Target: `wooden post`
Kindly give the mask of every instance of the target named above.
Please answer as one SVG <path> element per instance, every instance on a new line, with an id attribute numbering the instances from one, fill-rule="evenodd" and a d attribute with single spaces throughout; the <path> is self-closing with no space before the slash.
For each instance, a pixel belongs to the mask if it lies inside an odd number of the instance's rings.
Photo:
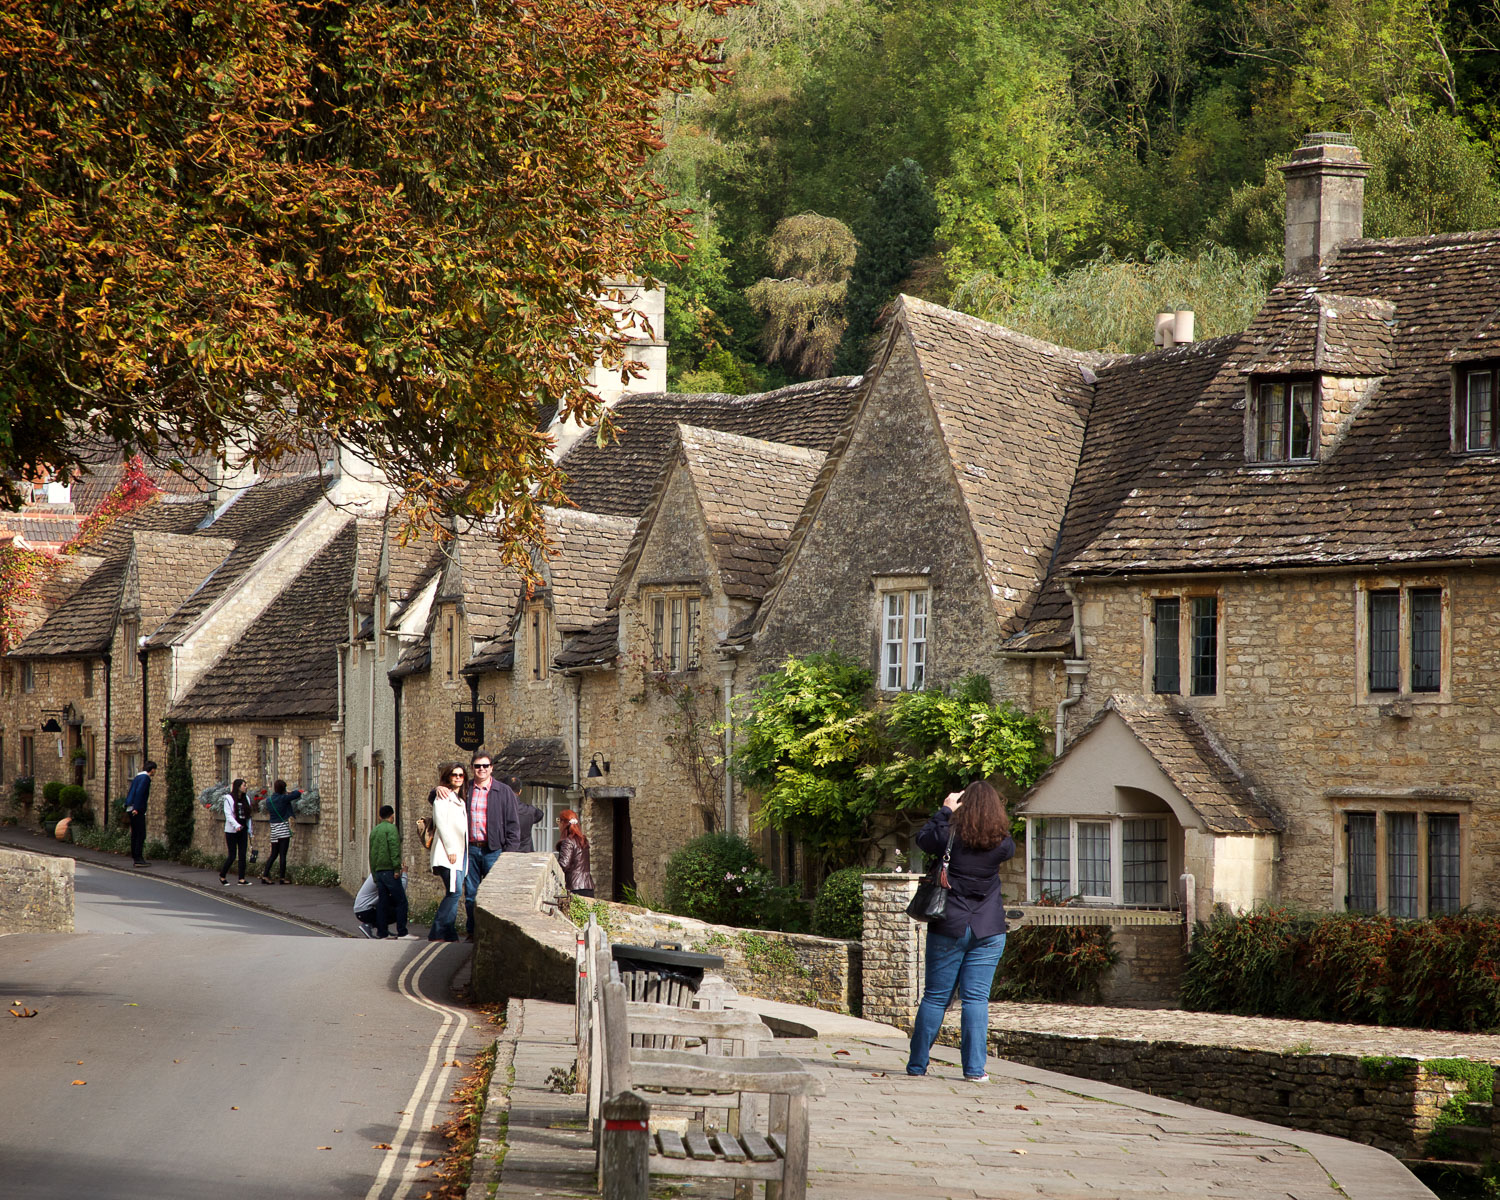
<path id="1" fill-rule="evenodd" d="M 649 1103 L 637 1093 L 628 1090 L 611 1098 L 603 1106 L 602 1156 L 603 1194 L 605 1200 L 646 1200 L 649 1186 Z"/>

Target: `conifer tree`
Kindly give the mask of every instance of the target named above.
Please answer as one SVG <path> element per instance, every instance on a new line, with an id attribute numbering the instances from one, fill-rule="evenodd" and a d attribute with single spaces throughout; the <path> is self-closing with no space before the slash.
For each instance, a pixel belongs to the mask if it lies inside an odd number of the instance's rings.
<path id="1" fill-rule="evenodd" d="M 166 729 L 168 751 L 166 768 L 165 829 L 168 851 L 173 857 L 192 844 L 195 820 L 195 792 L 193 783 L 191 763 L 188 753 L 188 726 L 175 722 L 167 722 Z"/>

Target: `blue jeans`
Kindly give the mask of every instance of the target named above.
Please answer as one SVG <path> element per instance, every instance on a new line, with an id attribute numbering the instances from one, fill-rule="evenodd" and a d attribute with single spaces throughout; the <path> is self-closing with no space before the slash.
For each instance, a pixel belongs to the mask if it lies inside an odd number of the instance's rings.
<path id="1" fill-rule="evenodd" d="M 428 941 L 457 941 L 456 918 L 460 891 L 449 890 L 450 879 L 455 868 L 441 866 L 432 868 L 444 887 L 442 898 L 428 936 Z"/>
<path id="2" fill-rule="evenodd" d="M 947 1008 L 957 986 L 961 1001 L 961 1055 L 963 1074 L 971 1078 L 985 1074 L 987 1055 L 988 1007 L 993 978 L 1007 939 L 1004 933 L 977 940 L 969 929 L 959 938 L 950 938 L 929 927 L 927 936 L 925 986 L 912 1033 L 907 1073 L 920 1076 L 927 1072 L 930 1050 L 939 1032 Z"/>
<path id="3" fill-rule="evenodd" d="M 489 872 L 504 850 L 487 851 L 472 843 L 468 847 L 468 864 L 464 884 L 464 897 L 467 934 L 472 937 L 474 933 L 474 911 L 475 901 L 480 883 Z"/>

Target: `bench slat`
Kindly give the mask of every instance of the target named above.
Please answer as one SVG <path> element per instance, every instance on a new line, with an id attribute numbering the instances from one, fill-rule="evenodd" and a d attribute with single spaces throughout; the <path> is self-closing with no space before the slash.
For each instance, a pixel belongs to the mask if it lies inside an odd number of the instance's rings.
<path id="1" fill-rule="evenodd" d="M 738 1140 L 732 1135 L 724 1131 L 716 1131 L 711 1137 L 721 1157 L 730 1162 L 743 1162 L 747 1157 Z"/>
<path id="2" fill-rule="evenodd" d="M 777 1132 L 773 1132 L 768 1135 L 768 1140 L 776 1154 L 780 1157 L 785 1158 L 786 1154 L 786 1142 L 784 1134 Z"/>
<path id="3" fill-rule="evenodd" d="M 756 1162 L 767 1162 L 776 1161 L 781 1157 L 765 1139 L 755 1132 L 741 1132 L 740 1139 L 749 1157 Z"/>
<path id="4" fill-rule="evenodd" d="M 689 1154 L 696 1160 L 712 1160 L 717 1157 L 716 1153 L 707 1136 L 701 1130 L 689 1130 L 686 1137 L 686 1143 Z"/>
<path id="5" fill-rule="evenodd" d="M 656 1134 L 662 1156 L 673 1159 L 684 1159 L 687 1155 L 681 1136 L 673 1130 L 659 1130 Z"/>
<path id="6" fill-rule="evenodd" d="M 654 1155 L 649 1158 L 649 1168 L 651 1176 L 688 1177 L 706 1179 L 765 1180 L 780 1182 L 782 1178 L 783 1164 L 780 1159 L 769 1162 L 732 1162 L 720 1160 L 704 1161 L 689 1159 L 676 1160 Z"/>

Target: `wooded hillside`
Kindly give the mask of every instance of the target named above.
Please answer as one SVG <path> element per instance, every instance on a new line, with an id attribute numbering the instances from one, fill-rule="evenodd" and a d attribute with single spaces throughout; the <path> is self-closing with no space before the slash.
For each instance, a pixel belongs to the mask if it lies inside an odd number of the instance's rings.
<path id="1" fill-rule="evenodd" d="M 1365 235 L 1390 236 L 1500 226 L 1500 4 L 1495 0 L 961 0 L 938 4 L 869 0 L 767 0 L 712 20 L 736 75 L 719 93 L 680 96 L 670 110 L 662 169 L 699 233 L 684 265 L 664 265 L 674 388 L 738 391 L 867 365 L 871 320 L 899 289 L 1085 349 L 1148 349 L 1156 310 L 1194 307 L 1200 338 L 1241 329 L 1281 267 L 1283 183 L 1277 168 L 1310 130 L 1351 133 L 1368 162 Z"/>

